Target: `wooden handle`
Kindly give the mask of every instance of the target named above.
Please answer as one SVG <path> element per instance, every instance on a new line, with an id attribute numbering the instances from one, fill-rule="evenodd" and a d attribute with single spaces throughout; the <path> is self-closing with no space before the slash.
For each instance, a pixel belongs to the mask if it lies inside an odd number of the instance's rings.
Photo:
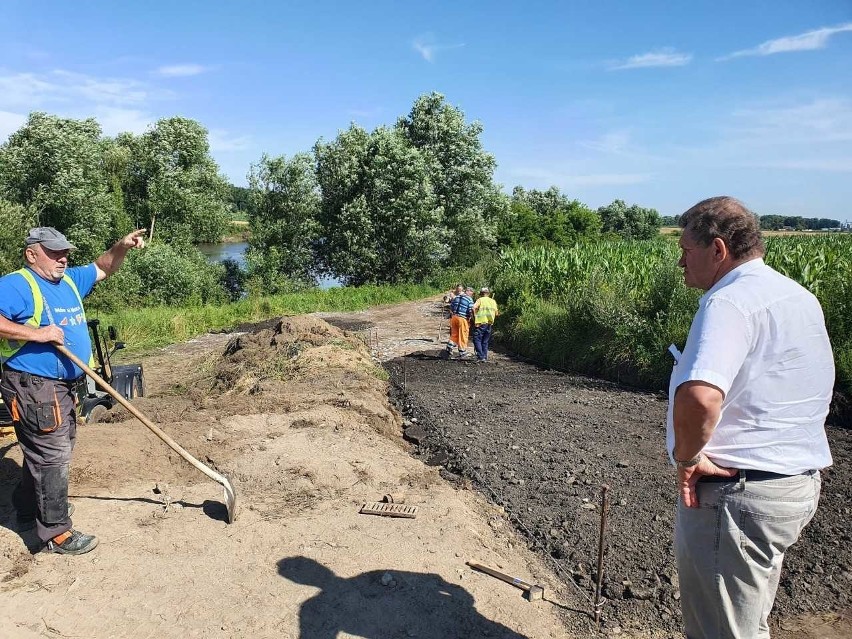
<path id="1" fill-rule="evenodd" d="M 226 486 L 227 480 L 221 475 L 196 459 L 168 435 L 144 416 L 141 412 L 122 396 L 94 371 L 63 345 L 54 344 L 57 350 L 80 368 L 104 390 L 129 411 L 168 446 L 196 468 L 215 481 Z"/>
<path id="2" fill-rule="evenodd" d="M 515 586 L 523 590 L 528 590 L 533 587 L 533 585 L 521 579 L 475 562 L 466 562 L 468 566 L 474 569 L 485 573 L 495 577 L 505 582 Z"/>

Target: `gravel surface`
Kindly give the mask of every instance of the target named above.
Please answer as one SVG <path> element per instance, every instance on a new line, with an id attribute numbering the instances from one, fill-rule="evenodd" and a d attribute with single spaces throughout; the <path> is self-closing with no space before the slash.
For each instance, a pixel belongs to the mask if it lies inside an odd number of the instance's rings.
<path id="1" fill-rule="evenodd" d="M 446 469 L 444 475 L 466 477 L 503 507 L 535 550 L 549 558 L 576 596 L 573 607 L 587 611 L 594 590 L 603 483 L 610 487 L 603 591 L 608 601 L 603 609 L 604 630 L 639 629 L 676 633 L 680 630 L 679 591 L 672 549 L 673 516 L 675 504 L 674 476 L 664 452 L 666 398 L 660 394 L 642 392 L 594 379 L 546 370 L 497 352 L 487 364 L 440 360 L 436 349 L 395 359 L 386 364 L 394 383 L 396 399 L 406 419 L 408 437 L 418 443 L 417 455 Z M 820 509 L 798 543 L 788 553 L 773 616 L 774 623 L 809 613 L 846 610 L 852 603 L 852 537 L 849 529 L 852 431 L 829 427 L 835 466 L 825 471 Z M 565 611 L 566 624 L 575 631 L 590 627 L 588 617 L 576 611 Z"/>

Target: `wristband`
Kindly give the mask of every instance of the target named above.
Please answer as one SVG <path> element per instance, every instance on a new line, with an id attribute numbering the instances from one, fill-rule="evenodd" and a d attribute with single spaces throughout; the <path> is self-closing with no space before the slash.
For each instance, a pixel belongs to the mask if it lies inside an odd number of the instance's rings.
<path id="1" fill-rule="evenodd" d="M 676 464 L 678 468 L 688 468 L 692 467 L 696 465 L 700 462 L 702 458 L 702 454 L 699 452 L 696 456 L 690 459 L 684 460 L 679 460 L 675 459 Z"/>

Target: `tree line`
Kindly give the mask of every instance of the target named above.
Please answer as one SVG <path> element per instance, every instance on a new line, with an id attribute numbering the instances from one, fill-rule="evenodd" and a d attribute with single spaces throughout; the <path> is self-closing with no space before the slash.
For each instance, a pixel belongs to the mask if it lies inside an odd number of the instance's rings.
<path id="1" fill-rule="evenodd" d="M 819 230 L 840 228 L 843 224 L 838 220 L 823 218 L 805 218 L 801 216 L 759 215 L 760 228 L 764 230 L 794 230 L 798 231 L 807 230 Z M 662 216 L 662 226 L 678 226 L 679 222 L 680 216 Z"/>
<path id="2" fill-rule="evenodd" d="M 30 225 L 55 226 L 79 247 L 77 262 L 91 259 L 132 228 L 150 228 L 154 240 L 151 250 L 133 256 L 112 287 L 124 286 L 131 304 L 208 302 L 240 294 L 240 282 L 247 279 L 254 290 L 280 292 L 314 285 L 317 275 L 332 275 L 347 284 L 418 282 L 448 267 L 469 266 L 508 247 L 524 245 L 563 246 L 613 233 L 628 238 L 654 237 L 662 221 L 657 211 L 619 201 L 595 210 L 553 188 L 545 190 L 515 188 L 509 196 L 494 180 L 495 160 L 481 145 L 482 124 L 467 121 L 462 111 L 448 103 L 440 93 L 419 96 L 408 114 L 371 132 L 353 123 L 331 140 L 319 139 L 311 150 L 288 157 L 265 155 L 249 169 L 247 189 L 230 185 L 211 157 L 206 129 L 195 120 L 179 117 L 161 119 L 141 135 L 104 136 L 96 119 L 75 120 L 37 112 L 0 147 L 0 265 L 5 273 L 19 264 L 21 239 Z M 192 246 L 197 242 L 218 242 L 234 217 L 248 220 L 251 232 L 245 273 L 235 271 L 234 265 L 210 267 Z"/>

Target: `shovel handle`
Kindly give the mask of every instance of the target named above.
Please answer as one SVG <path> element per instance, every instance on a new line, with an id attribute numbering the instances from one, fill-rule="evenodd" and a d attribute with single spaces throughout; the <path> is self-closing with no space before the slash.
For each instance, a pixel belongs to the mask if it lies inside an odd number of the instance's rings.
<path id="1" fill-rule="evenodd" d="M 533 587 L 533 585 L 519 578 L 476 562 L 469 561 L 465 563 L 470 567 L 481 572 L 488 574 L 507 583 L 526 591 Z"/>
<path id="2" fill-rule="evenodd" d="M 135 407 L 121 395 L 93 370 L 63 345 L 54 344 L 57 350 L 80 368 L 104 390 L 130 412 L 169 447 L 200 471 L 218 483 L 224 485 L 228 482 L 224 477 L 199 461 L 177 443 L 173 439 L 147 418 Z"/>

